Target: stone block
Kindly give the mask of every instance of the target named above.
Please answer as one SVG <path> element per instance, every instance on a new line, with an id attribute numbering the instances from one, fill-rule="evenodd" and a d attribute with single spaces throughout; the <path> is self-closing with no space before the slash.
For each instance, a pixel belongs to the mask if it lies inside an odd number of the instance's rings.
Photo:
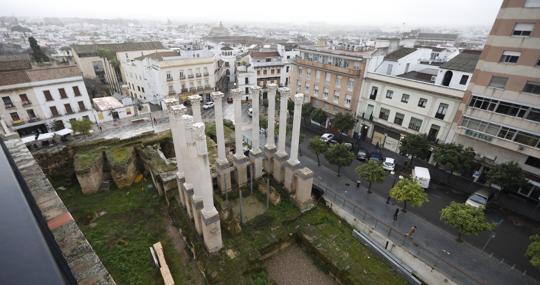
<path id="1" fill-rule="evenodd" d="M 294 196 L 295 202 L 301 210 L 307 208 L 312 202 L 311 194 L 313 182 L 313 175 L 314 175 L 312 170 L 306 167 L 295 170 L 294 178 L 296 186 L 296 190 Z"/>
<path id="2" fill-rule="evenodd" d="M 292 164 L 288 161 L 284 163 L 284 180 L 283 185 L 284 183 L 284 188 L 290 193 L 294 193 L 296 184 L 294 179 L 294 175 L 295 171 L 301 168 L 301 164 L 300 163 Z"/>
<path id="3" fill-rule="evenodd" d="M 274 179 L 280 183 L 283 183 L 284 179 L 284 165 L 287 159 L 287 154 L 282 154 L 276 153 L 273 157 L 273 172 L 272 172 Z"/>
<path id="4" fill-rule="evenodd" d="M 218 189 L 219 187 L 221 193 L 223 193 L 228 192 L 232 190 L 232 187 L 231 174 L 234 169 L 228 162 L 226 163 L 218 163 L 216 169 L 217 175 Z"/>
<path id="5" fill-rule="evenodd" d="M 223 246 L 220 221 L 218 211 L 214 208 L 210 211 L 205 211 L 204 209 L 201 211 L 203 236 L 204 242 L 207 249 L 209 253 L 215 253 L 219 251 Z"/>
<path id="6" fill-rule="evenodd" d="M 248 167 L 250 162 L 248 157 L 245 157 L 241 159 L 237 159 L 236 157 L 233 157 L 233 164 L 236 171 L 236 173 L 235 178 L 236 182 L 239 186 L 246 185 L 248 181 L 247 170 L 248 172 L 247 167 Z"/>
<path id="7" fill-rule="evenodd" d="M 268 148 L 265 146 L 263 150 L 264 156 L 265 154 L 264 163 L 264 169 L 266 173 L 271 174 L 273 173 L 273 157 L 276 151 L 276 147 Z"/>

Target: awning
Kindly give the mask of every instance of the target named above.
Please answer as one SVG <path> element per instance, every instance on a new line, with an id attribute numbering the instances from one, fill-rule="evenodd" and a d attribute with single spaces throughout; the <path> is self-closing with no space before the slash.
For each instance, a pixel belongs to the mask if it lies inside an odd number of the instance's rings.
<path id="1" fill-rule="evenodd" d="M 65 128 L 61 130 L 55 132 L 54 134 L 61 136 L 69 135 L 69 134 L 73 133 L 73 130 L 72 130 L 68 128 Z"/>
<path id="2" fill-rule="evenodd" d="M 40 141 L 52 139 L 54 137 L 54 133 L 43 133 L 45 134 L 40 134 L 38 138 L 37 137 L 37 141 Z"/>
<path id="3" fill-rule="evenodd" d="M 35 135 L 31 135 L 33 136 L 29 136 L 21 138 L 21 141 L 26 144 L 30 142 L 36 141 L 35 140 Z"/>

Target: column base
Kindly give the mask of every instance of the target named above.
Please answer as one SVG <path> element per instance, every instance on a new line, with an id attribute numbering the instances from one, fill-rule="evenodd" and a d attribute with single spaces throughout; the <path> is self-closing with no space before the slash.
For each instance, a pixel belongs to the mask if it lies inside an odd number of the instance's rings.
<path id="1" fill-rule="evenodd" d="M 263 171 L 263 163 L 265 155 L 264 153 L 259 150 L 260 151 L 256 152 L 250 151 L 250 159 L 254 166 L 253 168 L 254 170 L 254 178 L 256 179 L 262 177 Z"/>
<path id="2" fill-rule="evenodd" d="M 268 175 L 273 173 L 273 157 L 276 152 L 276 148 L 275 146 L 271 147 L 270 148 L 265 146 L 263 149 L 263 152 L 265 156 L 264 165 L 264 169 Z"/>
<path id="3" fill-rule="evenodd" d="M 248 157 L 244 157 L 240 159 L 237 158 L 233 156 L 233 164 L 236 171 L 236 176 L 235 174 L 236 181 L 239 186 L 246 185 L 247 183 L 247 168 L 250 162 Z"/>
<path id="4" fill-rule="evenodd" d="M 285 153 L 283 154 L 279 153 L 275 153 L 273 157 L 273 172 L 272 172 L 274 179 L 280 183 L 283 183 L 284 179 L 284 165 L 288 157 L 289 156 Z"/>
<path id="5" fill-rule="evenodd" d="M 224 193 L 232 191 L 232 187 L 231 174 L 233 170 L 233 166 L 227 161 L 228 162 L 219 162 L 218 161 L 216 169 L 217 175 L 218 189 L 219 187 L 221 193 Z"/>
<path id="6" fill-rule="evenodd" d="M 313 181 L 313 177 L 314 175 L 312 170 L 306 167 L 300 168 L 295 171 L 294 176 L 296 187 L 293 197 L 296 205 L 302 210 L 308 209 L 313 206 L 313 201 L 311 196 Z"/>
<path id="7" fill-rule="evenodd" d="M 193 208 L 192 203 L 194 192 L 193 186 L 192 185 L 188 183 L 184 183 L 183 188 L 184 199 L 186 206 L 186 211 L 191 220 L 192 217 L 193 219 Z"/>
<path id="8" fill-rule="evenodd" d="M 223 246 L 221 231 L 219 213 L 214 206 L 209 212 L 203 209 L 201 210 L 203 238 L 206 247 L 209 253 L 214 253 L 219 251 Z"/>
<path id="9" fill-rule="evenodd" d="M 178 194 L 179 205 L 185 208 L 185 198 L 184 189 L 185 177 L 181 174 L 177 172 L 176 178 L 177 182 Z"/>
<path id="10" fill-rule="evenodd" d="M 199 235 L 203 234 L 202 233 L 202 223 L 201 210 L 203 207 L 203 202 L 202 197 L 194 195 L 192 197 L 192 202 L 191 200 L 193 211 L 193 219 L 195 226 L 196 229 Z"/>
<path id="11" fill-rule="evenodd" d="M 293 163 L 289 162 L 291 161 L 286 161 L 284 164 L 284 186 L 286 190 L 290 193 L 294 193 L 294 192 L 296 188 L 294 176 L 296 170 L 300 169 L 302 167 L 300 163 L 301 162 Z"/>

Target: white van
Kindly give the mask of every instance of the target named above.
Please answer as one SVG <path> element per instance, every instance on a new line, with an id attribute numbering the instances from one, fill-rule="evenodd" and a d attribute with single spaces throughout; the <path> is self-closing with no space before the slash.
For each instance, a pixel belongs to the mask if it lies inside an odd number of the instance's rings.
<path id="1" fill-rule="evenodd" d="M 427 189 L 429 188 L 430 178 L 430 174 L 428 169 L 427 168 L 415 166 L 413 170 L 412 171 L 412 178 L 417 181 L 418 181 L 422 188 Z"/>

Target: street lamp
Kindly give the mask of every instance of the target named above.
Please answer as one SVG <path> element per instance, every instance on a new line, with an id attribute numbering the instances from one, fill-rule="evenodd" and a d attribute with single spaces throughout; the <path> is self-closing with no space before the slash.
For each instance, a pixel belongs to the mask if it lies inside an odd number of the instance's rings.
<path id="1" fill-rule="evenodd" d="M 496 237 L 496 236 L 495 232 L 492 232 L 488 239 L 482 248 L 482 251 L 484 251 L 487 246 L 492 239 Z"/>

